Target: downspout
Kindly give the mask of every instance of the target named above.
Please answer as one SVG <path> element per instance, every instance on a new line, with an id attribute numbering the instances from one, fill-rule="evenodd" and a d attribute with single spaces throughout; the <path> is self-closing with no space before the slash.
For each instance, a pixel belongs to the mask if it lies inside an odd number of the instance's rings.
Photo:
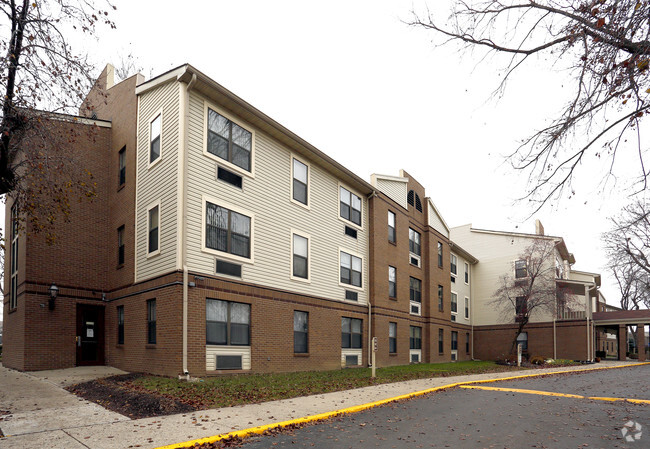
<path id="1" fill-rule="evenodd" d="M 369 329 L 368 333 L 369 337 L 368 342 L 368 365 L 371 366 L 372 364 L 372 358 L 373 346 L 372 341 L 373 341 L 371 321 L 372 321 L 372 308 L 370 298 L 368 298 L 368 323 Z"/>
<path id="2" fill-rule="evenodd" d="M 189 292 L 187 258 L 186 235 L 187 237 L 187 187 L 188 173 L 187 150 L 189 146 L 189 136 L 187 132 L 187 126 L 189 122 L 189 92 L 196 82 L 197 78 L 196 74 L 193 74 L 191 80 L 186 86 L 185 90 L 181 89 L 182 114 L 183 122 L 181 128 L 181 136 L 183 144 L 179 151 L 179 155 L 182 159 L 182 179 L 181 187 L 182 211 L 182 215 L 181 236 L 180 240 L 183 277 L 183 308 L 182 337 L 183 349 L 182 356 L 183 374 L 188 381 L 190 377 L 188 369 L 188 312 Z"/>
<path id="3" fill-rule="evenodd" d="M 553 354 L 553 358 L 554 360 L 557 359 L 557 344 L 556 323 L 556 319 L 554 316 L 553 321 L 553 347 L 554 351 Z"/>
<path id="4" fill-rule="evenodd" d="M 371 266 L 374 267 L 374 261 L 369 259 L 368 268 L 368 280 L 369 278 L 368 297 L 367 301 L 368 303 L 368 366 L 372 366 L 373 339 L 372 330 L 372 312 L 371 299 L 374 292 L 373 284 L 370 281 L 372 270 Z M 367 197 L 367 205 L 366 210 L 370 211 L 370 201 L 377 196 L 376 192 L 373 190 Z M 371 214 L 368 212 L 369 226 L 372 225 Z M 372 230 L 369 229 L 369 235 L 372 235 Z M 370 248 L 368 248 L 368 254 L 370 257 Z M 368 240 L 368 245 L 370 245 L 370 237 Z M 374 250 L 373 255 L 374 257 Z"/>

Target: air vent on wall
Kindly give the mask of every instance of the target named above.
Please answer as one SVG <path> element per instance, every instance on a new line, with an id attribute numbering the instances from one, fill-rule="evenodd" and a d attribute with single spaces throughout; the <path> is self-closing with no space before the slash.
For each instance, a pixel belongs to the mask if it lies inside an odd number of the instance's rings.
<path id="1" fill-rule="evenodd" d="M 451 321 L 455 322 L 456 320 L 456 315 L 451 315 Z"/>
<path id="2" fill-rule="evenodd" d="M 451 276 L 451 282 L 454 283 L 455 283 L 455 279 L 456 280 L 454 276 Z"/>
<path id="3" fill-rule="evenodd" d="M 356 239 L 357 237 L 357 230 L 354 229 L 348 226 L 345 226 L 345 235 L 347 235 Z"/>
<path id="4" fill-rule="evenodd" d="M 217 171 L 217 178 L 234 186 L 240 188 L 242 188 L 243 181 L 242 177 L 230 171 L 218 166 Z"/>
<path id="5" fill-rule="evenodd" d="M 354 301 L 358 301 L 358 294 L 359 293 L 348 290 L 346 290 L 345 293 L 345 299 Z"/>
<path id="6" fill-rule="evenodd" d="M 411 264 L 419 267 L 420 261 L 417 257 L 410 256 L 410 262 Z"/>
<path id="7" fill-rule="evenodd" d="M 216 273 L 221 274 L 237 277 L 241 277 L 242 267 L 243 266 L 236 264 L 218 260 L 216 262 Z"/>
<path id="8" fill-rule="evenodd" d="M 242 369 L 242 355 L 216 355 L 216 369 Z"/>
<path id="9" fill-rule="evenodd" d="M 411 363 L 418 363 L 420 362 L 420 358 L 419 354 L 415 353 L 411 354 Z"/>
<path id="10" fill-rule="evenodd" d="M 346 355 L 345 358 L 345 365 L 348 366 L 354 366 L 358 365 L 358 355 Z"/>

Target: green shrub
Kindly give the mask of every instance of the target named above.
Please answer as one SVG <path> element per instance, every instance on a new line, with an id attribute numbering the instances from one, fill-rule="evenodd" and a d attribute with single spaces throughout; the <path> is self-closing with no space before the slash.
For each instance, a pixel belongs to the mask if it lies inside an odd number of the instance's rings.
<path id="1" fill-rule="evenodd" d="M 545 363 L 545 359 L 543 357 L 539 356 L 533 356 L 532 358 L 531 356 L 530 363 L 531 363 L 535 365 L 542 365 Z"/>

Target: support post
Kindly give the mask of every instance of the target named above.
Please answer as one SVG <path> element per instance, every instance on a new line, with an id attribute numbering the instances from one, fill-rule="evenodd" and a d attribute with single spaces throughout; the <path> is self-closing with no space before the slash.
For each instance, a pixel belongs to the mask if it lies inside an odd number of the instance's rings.
<path id="1" fill-rule="evenodd" d="M 618 328 L 618 361 L 626 361 L 627 341 L 627 326 L 621 324 Z"/>
<path id="2" fill-rule="evenodd" d="M 645 324 L 637 324 L 637 347 L 638 359 L 640 363 L 646 360 L 645 353 Z"/>

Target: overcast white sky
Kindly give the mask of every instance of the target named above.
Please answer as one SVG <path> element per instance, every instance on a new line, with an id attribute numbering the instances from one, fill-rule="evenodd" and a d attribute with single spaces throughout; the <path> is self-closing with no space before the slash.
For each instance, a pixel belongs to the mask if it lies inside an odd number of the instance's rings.
<path id="1" fill-rule="evenodd" d="M 576 258 L 575 269 L 603 273 L 603 291 L 609 303 L 618 304 L 618 292 L 605 268 L 606 263 L 599 235 L 609 227 L 606 220 L 628 202 L 624 176 L 604 193 L 594 187 L 601 175 L 595 158 L 588 159 L 580 171 L 577 196 L 552 207 L 546 207 L 529 220 L 532 210 L 527 204 L 512 204 L 515 199 L 525 194 L 525 180 L 505 163 L 503 156 L 516 149 L 518 141 L 542 127 L 563 104 L 566 81 L 561 74 L 545 68 L 544 60 L 513 77 L 502 99 L 490 99 L 501 78 L 505 60 L 498 58 L 481 59 L 481 53 L 461 53 L 456 46 L 435 47 L 428 32 L 405 25 L 413 8 L 421 9 L 424 2 L 395 0 L 307 2 L 303 0 L 279 1 L 257 0 L 184 2 L 115 0 L 117 31 L 102 30 L 100 42 L 89 47 L 99 71 L 107 61 L 119 66 L 124 53 L 133 53 L 147 78 L 188 62 L 367 180 L 371 173 L 396 175 L 402 167 L 423 184 L 450 227 L 471 223 L 474 227 L 509 231 L 534 232 L 534 218 L 540 218 L 548 234 L 563 236 Z M 434 13 L 444 21 L 449 15 L 452 0 L 430 0 Z M 620 159 L 619 168 L 637 168 L 632 156 Z"/>

